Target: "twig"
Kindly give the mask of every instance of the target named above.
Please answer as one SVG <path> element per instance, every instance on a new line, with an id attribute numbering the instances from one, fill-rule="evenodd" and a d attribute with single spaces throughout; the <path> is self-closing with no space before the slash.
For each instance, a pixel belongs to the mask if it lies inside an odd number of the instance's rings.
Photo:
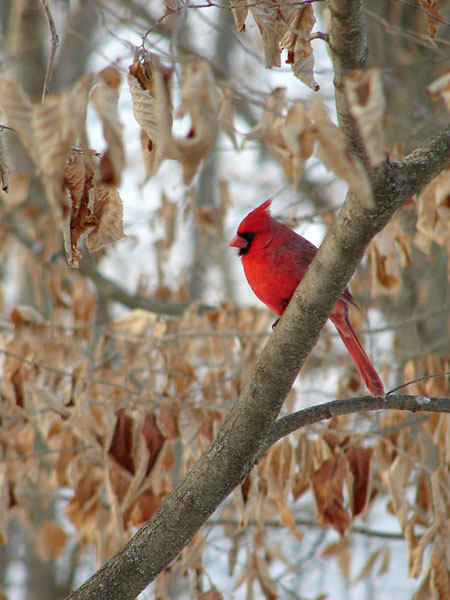
<path id="1" fill-rule="evenodd" d="M 355 533 L 371 537 L 401 541 L 405 539 L 402 533 L 389 532 L 374 530 L 358 526 L 354 526 L 346 533 Z M 269 520 L 259 521 L 254 519 L 250 519 L 244 524 L 247 526 L 254 526 L 259 527 L 262 525 L 266 527 L 279 528 L 285 528 L 285 525 L 276 520 Z M 329 530 L 329 526 L 325 526 L 312 519 L 307 519 L 295 518 L 294 522 L 297 525 L 313 528 Z M 210 519 L 204 524 L 213 526 L 220 525 L 234 525 L 239 526 L 239 522 L 235 519 L 229 518 L 219 518 L 215 519 Z"/>
<path id="2" fill-rule="evenodd" d="M 54 62 L 55 56 L 60 43 L 55 24 L 51 11 L 46 0 L 41 0 L 42 5 L 47 19 L 50 33 L 50 50 L 48 60 L 44 84 L 41 101 L 43 102 L 48 92 L 49 87 L 53 72 Z"/>

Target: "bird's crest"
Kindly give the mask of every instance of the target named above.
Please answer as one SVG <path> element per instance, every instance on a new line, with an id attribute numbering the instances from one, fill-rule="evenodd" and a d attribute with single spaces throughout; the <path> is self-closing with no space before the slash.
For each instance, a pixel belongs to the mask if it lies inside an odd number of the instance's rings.
<path id="1" fill-rule="evenodd" d="M 272 199 L 270 198 L 264 202 L 250 213 L 250 215 L 257 216 L 263 216 L 270 215 Z"/>

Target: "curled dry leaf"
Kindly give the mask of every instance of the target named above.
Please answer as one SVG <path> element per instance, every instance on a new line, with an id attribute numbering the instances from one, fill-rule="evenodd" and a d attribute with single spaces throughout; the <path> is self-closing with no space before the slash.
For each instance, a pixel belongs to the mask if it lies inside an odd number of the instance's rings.
<path id="1" fill-rule="evenodd" d="M 56 558 L 60 556 L 64 549 L 68 538 L 67 534 L 63 530 L 60 524 L 53 520 L 45 520 L 41 525 L 39 531 L 37 547 L 40 556 L 45 562 L 49 562 L 53 557 Z"/>
<path id="2" fill-rule="evenodd" d="M 306 161 L 312 155 L 316 138 L 311 121 L 307 115 L 306 105 L 302 102 L 298 102 L 290 107 L 284 124 L 281 128 L 281 133 L 290 152 L 290 156 L 292 165 L 292 172 L 295 186 L 298 186 L 305 167 Z"/>
<path id="3" fill-rule="evenodd" d="M 407 523 L 409 512 L 409 505 L 406 493 L 406 486 L 408 482 L 410 473 L 413 466 L 413 460 L 407 455 L 398 455 L 388 469 L 382 473 L 382 477 L 391 499 L 391 503 L 392 511 L 398 519 L 401 528 L 404 529 Z"/>
<path id="4" fill-rule="evenodd" d="M 343 487 L 345 474 L 345 460 L 342 456 L 334 455 L 332 457 L 324 461 L 318 470 L 311 474 L 311 481 L 313 493 L 315 509 L 319 523 L 332 526 L 342 535 L 349 527 L 351 523 L 351 519 L 349 514 L 344 505 Z"/>
<path id="5" fill-rule="evenodd" d="M 134 422 L 132 418 L 126 414 L 124 409 L 120 409 L 116 415 L 116 425 L 110 447 L 109 448 L 108 453 L 115 458 L 118 463 L 126 470 L 133 475 L 135 471 L 134 457 L 133 453 L 134 447 Z"/>
<path id="6" fill-rule="evenodd" d="M 109 244 L 124 238 L 125 234 L 123 228 L 123 205 L 118 190 L 109 185 L 101 184 L 96 184 L 94 188 L 94 201 L 93 210 L 94 226 L 88 235 L 86 245 L 90 252 L 94 252 Z"/>
<path id="7" fill-rule="evenodd" d="M 436 100 L 442 98 L 448 110 L 450 111 L 450 70 L 447 70 L 443 75 L 436 79 L 428 85 L 426 89 L 426 93 L 431 99 Z"/>
<path id="8" fill-rule="evenodd" d="M 64 168 L 64 181 L 70 201 L 69 217 L 63 230 L 64 239 L 67 259 L 70 266 L 76 267 L 82 255 L 80 248 L 81 241 L 87 237 L 86 246 L 90 252 L 95 252 L 104 246 L 124 238 L 123 223 L 123 208 L 121 199 L 117 190 L 112 186 L 94 182 L 95 172 L 91 165 L 91 159 L 74 150 Z"/>
<path id="9" fill-rule="evenodd" d="M 182 99 L 176 117 L 182 117 L 189 114 L 191 121 L 191 129 L 185 138 L 174 138 L 172 134 L 172 113 L 170 109 L 170 92 L 167 82 L 159 68 L 154 71 L 156 100 L 155 110 L 158 126 L 158 139 L 164 156 L 178 161 L 182 164 L 184 184 L 189 185 L 194 177 L 202 160 L 210 150 L 216 138 L 218 118 L 220 106 L 220 95 L 214 80 L 211 67 L 207 60 L 200 59 L 192 59 L 185 67 L 183 71 L 181 86 Z"/>
<path id="10" fill-rule="evenodd" d="M 157 153 L 154 163 L 158 165 L 162 159 L 168 158 L 180 162 L 183 168 L 183 181 L 188 186 L 194 177 L 202 160 L 214 143 L 217 131 L 220 106 L 220 94 L 214 80 L 210 64 L 204 59 L 191 59 L 184 68 L 181 85 L 181 103 L 176 116 L 182 117 L 189 113 L 191 121 L 191 129 L 185 138 L 175 138 L 172 133 L 173 116 L 169 83 L 170 73 L 154 56 L 149 60 L 135 61 L 129 70 L 128 79 L 133 101 L 133 110 L 137 121 L 145 131 L 149 139 L 148 150 Z"/>
<path id="11" fill-rule="evenodd" d="M 82 145 L 86 143 L 85 124 L 89 90 L 92 82 L 92 75 L 88 74 L 83 77 L 70 89 L 62 93 L 48 95 L 43 103 L 33 104 L 26 94 L 18 85 L 4 77 L 0 76 L 0 103 L 10 124 L 17 132 L 27 151 L 35 164 L 37 171 L 43 182 L 46 194 L 58 217 L 65 221 L 69 212 L 69 203 L 63 188 L 63 173 L 65 164 L 75 140 L 80 139 Z"/>
<path id="12" fill-rule="evenodd" d="M 120 187 L 121 175 L 124 166 L 125 156 L 122 140 L 122 126 L 120 122 L 118 111 L 119 89 L 121 78 L 119 71 L 112 67 L 108 67 L 100 73 L 101 80 L 94 89 L 91 96 L 91 100 L 95 107 L 102 122 L 103 128 L 103 133 L 108 146 L 107 149 L 103 155 L 99 165 L 100 175 L 99 183 Z"/>
<path id="13" fill-rule="evenodd" d="M 337 559 L 339 568 L 344 578 L 347 582 L 350 581 L 352 552 L 351 554 L 352 546 L 352 541 L 347 537 L 343 537 L 338 541 L 330 544 L 321 552 L 321 556 L 324 557 L 335 556 Z"/>
<path id="14" fill-rule="evenodd" d="M 268 96 L 264 106 L 260 122 L 246 135 L 246 140 L 253 140 L 266 139 L 284 123 L 283 113 L 286 105 L 286 88 L 282 87 L 277 87 Z"/>
<path id="15" fill-rule="evenodd" d="M 435 38 L 439 29 L 440 23 L 442 22 L 443 18 L 442 14 L 441 14 L 438 0 L 418 0 L 419 4 L 423 11 L 427 20 L 428 32 L 431 38 Z"/>
<path id="16" fill-rule="evenodd" d="M 348 469 L 346 477 L 350 505 L 352 516 L 355 517 L 363 512 L 366 506 L 369 497 L 370 475 L 370 469 L 372 453 L 370 449 L 366 449 L 358 446 L 350 446 L 345 451 L 345 457 L 347 461 Z"/>
<path id="17" fill-rule="evenodd" d="M 246 31 L 245 21 L 247 17 L 248 13 L 248 0 L 230 0 L 230 4 L 236 27 L 238 32 L 242 32 Z"/>
<path id="18" fill-rule="evenodd" d="M 260 121 L 246 137 L 246 140 L 263 140 L 266 146 L 278 159 L 287 178 L 293 176 L 295 185 L 298 185 L 305 166 L 306 161 L 312 154 L 316 137 L 316 133 L 303 102 L 298 102 L 290 107 L 287 116 L 283 116 L 285 105 L 285 88 L 276 88 L 267 98 Z"/>
<path id="19" fill-rule="evenodd" d="M 134 116 L 141 127 L 141 139 L 142 149 L 146 171 L 146 175 L 150 177 L 156 172 L 164 158 L 157 143 L 158 131 L 158 127 L 155 114 L 155 97 L 153 71 L 155 67 L 163 71 L 163 76 L 168 80 L 170 79 L 171 71 L 162 67 L 156 57 L 152 55 L 149 58 L 146 56 L 142 58 L 136 57 L 133 63 L 129 68 L 127 79 L 132 99 Z"/>
<path id="20" fill-rule="evenodd" d="M 349 188 L 353 193 L 368 209 L 373 208 L 373 195 L 369 180 L 364 168 L 360 160 L 350 152 L 338 127 L 333 124 L 324 110 L 321 98 L 315 95 L 312 106 L 308 114 L 314 122 L 315 126 L 315 130 L 319 144 L 317 151 L 320 158 L 327 168 L 343 179 L 348 183 Z"/>
<path id="21" fill-rule="evenodd" d="M 312 29 L 316 22 L 312 5 L 301 6 L 294 0 L 290 0 L 282 4 L 266 0 L 249 4 L 246 0 L 231 0 L 230 3 L 237 30 L 241 33 L 245 31 L 245 24 L 249 8 L 258 27 L 263 41 L 265 58 L 265 64 L 267 68 L 277 67 L 281 65 L 280 53 L 282 49 L 286 49 L 288 53 L 286 63 L 291 64 L 294 75 L 316 92 L 319 88 L 313 75 L 314 59 L 310 39 Z"/>
<path id="22" fill-rule="evenodd" d="M 399 292 L 402 279 L 403 268 L 412 263 L 410 247 L 411 238 L 409 234 L 402 230 L 402 226 L 403 220 L 411 207 L 405 205 L 404 209 L 400 210 L 397 214 L 370 244 L 369 249 L 371 276 L 371 290 L 372 296 L 385 295 L 395 295 Z"/>
<path id="23" fill-rule="evenodd" d="M 387 159 L 387 151 L 383 125 L 383 119 L 385 108 L 385 102 L 380 71 L 372 69 L 365 71 L 355 71 L 345 78 L 345 90 L 350 110 L 356 121 L 371 166 L 377 166 Z"/>
<path id="24" fill-rule="evenodd" d="M 417 230 L 414 240 L 414 244 L 427 255 L 430 251 L 431 245 L 434 242 L 446 249 L 447 255 L 450 255 L 450 167 L 443 171 L 426 186 L 419 195 L 417 200 L 418 214 L 418 218 L 416 226 Z M 450 260 L 449 262 L 449 278 L 450 276 Z"/>
<path id="25" fill-rule="evenodd" d="M 318 91 L 319 87 L 314 77 L 314 57 L 310 40 L 311 31 L 316 22 L 312 4 L 302 7 L 296 7 L 293 11 L 292 17 L 281 41 L 281 48 L 285 48 L 288 52 L 287 64 L 291 64 L 294 75 L 314 91 Z"/>

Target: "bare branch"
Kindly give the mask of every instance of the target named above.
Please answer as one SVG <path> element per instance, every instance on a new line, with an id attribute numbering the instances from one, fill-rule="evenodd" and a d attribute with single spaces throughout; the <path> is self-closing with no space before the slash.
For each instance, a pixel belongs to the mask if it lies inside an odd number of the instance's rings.
<path id="1" fill-rule="evenodd" d="M 365 527 L 353 526 L 345 533 L 348 535 L 354 533 L 370 537 L 400 541 L 404 541 L 404 537 L 402 533 L 399 533 L 369 529 Z M 275 520 L 265 520 L 263 521 L 250 519 L 246 522 L 246 526 L 255 527 L 260 527 L 285 528 L 286 526 L 279 521 Z M 317 521 L 310 519 L 294 518 L 295 525 L 310 528 L 327 530 L 328 526 L 321 525 Z M 237 529 L 240 525 L 237 519 L 227 518 L 209 519 L 205 525 L 212 526 L 219 525 L 235 525 Z"/>
<path id="2" fill-rule="evenodd" d="M 48 59 L 46 72 L 42 95 L 41 101 L 43 102 L 48 92 L 53 72 L 55 55 L 59 46 L 59 37 L 57 33 L 55 23 L 49 6 L 47 0 L 41 0 L 42 5 L 47 19 L 50 33 L 50 50 Z"/>
<path id="3" fill-rule="evenodd" d="M 404 395 L 389 395 L 385 398 L 366 396 L 333 401 L 320 405 L 301 410 L 281 418 L 275 423 L 264 444 L 265 450 L 275 442 L 296 430 L 320 421 L 346 414 L 350 414 L 365 411 L 387 410 L 418 411 L 450 413 L 450 398 L 427 397 Z"/>

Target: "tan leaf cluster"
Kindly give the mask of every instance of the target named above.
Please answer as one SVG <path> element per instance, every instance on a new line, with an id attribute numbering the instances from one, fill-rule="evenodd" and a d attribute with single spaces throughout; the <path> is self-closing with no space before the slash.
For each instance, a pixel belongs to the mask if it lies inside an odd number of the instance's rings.
<path id="1" fill-rule="evenodd" d="M 368 177 L 363 166 L 357 157 L 350 152 L 345 142 L 344 137 L 338 127 L 333 124 L 326 113 L 321 100 L 319 96 L 315 96 L 309 115 L 313 120 L 315 124 L 315 131 L 318 141 L 318 147 L 317 152 L 320 158 L 327 168 L 347 182 L 349 188 L 362 203 L 369 208 L 373 206 L 373 195 Z"/>
<path id="2" fill-rule="evenodd" d="M 128 81 L 132 97 L 134 114 L 136 119 L 146 133 L 145 143 L 153 158 L 149 162 L 150 175 L 155 171 L 163 159 L 177 160 L 182 166 L 184 183 L 188 186 L 192 181 L 202 160 L 210 150 L 216 138 L 222 97 L 215 83 L 210 64 L 204 59 L 192 59 L 184 66 L 181 84 L 181 102 L 175 114 L 173 115 L 170 85 L 170 71 L 163 67 L 157 58 L 153 56 L 149 59 L 136 59 L 129 69 Z M 187 115 L 191 118 L 191 129 L 185 137 L 175 137 L 172 132 L 173 116 L 181 118 Z"/>
<path id="3" fill-rule="evenodd" d="M 86 128 L 86 118 L 89 94 L 93 79 L 91 74 L 85 75 L 68 90 L 62 93 L 48 95 L 42 103 L 33 103 L 18 85 L 4 76 L 0 76 L 0 104 L 10 125 L 15 129 L 34 163 L 54 212 L 58 224 L 62 227 L 67 259 L 70 266 L 77 266 L 81 256 L 80 243 L 85 237 L 88 250 L 92 252 L 124 237 L 123 228 L 122 203 L 115 186 L 119 185 L 124 164 L 124 155 L 121 126 L 118 117 L 117 107 L 120 76 L 117 70 L 110 67 L 100 73 L 100 80 L 91 97 L 103 124 L 103 130 L 108 146 L 98 163 L 94 158 L 95 152 L 89 150 Z M 11 196 L 22 200 L 24 186 L 17 175 L 12 180 Z M 77 141 L 81 145 L 82 151 L 73 150 Z"/>
<path id="4" fill-rule="evenodd" d="M 449 393 L 450 389 L 450 385 L 446 376 L 438 377 L 433 376 L 439 373 L 444 373 L 450 369 L 450 360 L 445 357 L 431 354 L 423 359 L 409 360 L 404 367 L 404 380 L 414 382 L 408 386 L 408 390 L 412 393 L 421 396 L 425 396 L 446 397 Z"/>
<path id="5" fill-rule="evenodd" d="M 33 523 L 26 507 L 31 491 L 42 490 L 48 495 L 71 491 L 64 511 L 71 522 L 80 548 L 93 543 L 99 563 L 116 551 L 151 514 L 212 441 L 259 355 L 268 325 L 268 313 L 253 308 L 240 310 L 230 303 L 200 314 L 195 305 L 179 317 L 164 318 L 140 308 L 93 330 L 96 298 L 78 272 L 71 273 L 73 285 L 67 286 L 67 269 L 53 272 L 47 286 L 55 299 L 49 320 L 30 307 L 18 306 L 10 314 L 9 329 L 1 328 L 0 347 L 3 351 L 0 438 L 0 539 L 5 542 L 8 524 L 14 516 L 24 519 L 37 540 L 44 544 L 43 559 L 50 560 L 64 552 L 68 545 L 65 526 L 55 520 Z M 295 572 L 295 561 L 282 545 L 273 542 L 273 524 L 284 527 L 297 547 L 303 552 L 305 518 L 316 526 L 333 527 L 344 536 L 360 518 L 369 516 L 376 498 L 398 519 L 408 546 L 410 574 L 422 578 L 419 587 L 437 594 L 445 592 L 446 543 L 450 501 L 447 465 L 450 460 L 449 418 L 437 413 L 411 427 L 408 414 L 386 410 L 377 420 L 377 431 L 366 438 L 364 432 L 373 426 L 373 416 L 362 415 L 332 419 L 323 427 L 300 430 L 267 450 L 262 460 L 225 503 L 213 527 L 221 527 L 230 544 L 229 567 L 237 588 L 245 584 L 249 593 L 270 598 L 281 594 L 272 572 L 273 563 Z M 215 592 L 212 585 L 201 588 L 202 557 L 208 548 L 201 533 L 180 558 L 181 566 L 192 577 L 194 596 Z M 350 535 L 337 543 L 317 549 L 325 560 L 335 560 L 343 574 L 349 581 L 354 551 Z M 357 575 L 360 580 L 389 569 L 389 552 L 373 551 Z M 172 236 L 174 215 L 171 206 L 164 206 L 167 239 Z M 161 593 L 170 589 L 170 572 L 157 584 Z M 448 365 L 430 362 L 430 369 L 448 369 Z M 248 536 L 247 554 L 243 556 L 243 536 Z M 295 391 L 289 401 L 295 403 Z"/>
<path id="6" fill-rule="evenodd" d="M 68 328 L 46 320 L 33 308 L 18 306 L 10 313 L 11 332 L 0 344 L 3 353 L 2 414 L 5 418 L 0 429 L 0 484 L 0 506 L 5 509 L 0 520 L 0 535 L 5 539 L 9 519 L 26 505 L 28 485 L 42 487 L 49 495 L 61 485 L 74 491 L 65 511 L 76 529 L 78 544 L 94 543 L 99 561 L 117 550 L 128 538 L 132 528 L 145 522 L 174 484 L 207 447 L 215 435 L 231 402 L 242 387 L 241 352 L 253 361 L 263 341 L 259 337 L 246 339 L 230 348 L 229 330 L 238 331 L 243 323 L 250 329 L 265 329 L 268 316 L 255 310 L 239 312 L 223 309 L 200 316 L 194 311 L 179 319 L 160 320 L 155 314 L 142 310 L 133 311 L 111 323 L 97 336 L 92 335 L 94 301 L 81 277 L 70 297 L 63 289 L 64 281 L 55 279 L 52 286 L 61 301 L 53 317 L 73 325 Z M 65 533 L 52 522 L 40 525 L 40 539 L 48 541 L 45 560 L 65 550 Z M 34 446 L 37 431 L 50 452 L 41 456 Z M 8 505 L 12 494 L 16 500 L 14 509 Z M 114 352 L 105 360 L 114 346 Z"/>
<path id="7" fill-rule="evenodd" d="M 416 226 L 417 232 L 414 238 L 414 244 L 427 255 L 433 242 L 443 247 L 447 255 L 450 256 L 450 168 L 443 171 L 424 188 L 418 196 L 417 201 L 418 217 Z M 450 276 L 450 259 L 448 272 Z"/>
<path id="8" fill-rule="evenodd" d="M 263 140 L 266 147 L 276 156 L 282 167 L 286 177 L 293 177 L 295 185 L 298 185 L 304 170 L 307 159 L 311 156 L 314 149 L 315 136 L 312 123 L 305 104 L 301 102 L 297 102 L 290 107 L 286 117 L 283 116 L 285 105 L 285 88 L 276 88 L 266 100 L 260 121 L 246 137 L 247 140 Z"/>
<path id="9" fill-rule="evenodd" d="M 355 118 L 370 163 L 374 168 L 387 159 L 387 150 L 383 124 L 385 105 L 381 76 L 378 70 L 354 71 L 345 78 L 345 89 L 350 111 Z"/>
<path id="10" fill-rule="evenodd" d="M 425 15 L 427 23 L 428 28 L 428 32 L 431 38 L 435 38 L 438 32 L 440 24 L 443 19 L 443 17 L 440 11 L 440 6 L 438 0 L 419 0 L 419 4 L 423 11 Z"/>
<path id="11" fill-rule="evenodd" d="M 295 184 L 298 185 L 307 160 L 312 154 L 317 143 L 317 154 L 327 168 L 346 181 L 351 191 L 368 207 L 372 207 L 373 197 L 369 179 L 362 163 L 349 149 L 339 128 L 329 119 L 319 96 L 315 96 L 310 110 L 302 101 L 291 105 L 286 116 L 283 115 L 285 106 L 285 88 L 276 88 L 267 98 L 260 121 L 252 131 L 246 136 L 246 140 L 262 140 L 278 159 L 287 177 L 293 177 Z"/>
<path id="12" fill-rule="evenodd" d="M 410 251 L 411 238 L 409 234 L 404 231 L 401 224 L 404 215 L 408 212 L 412 205 L 412 202 L 405 205 L 388 224 L 378 236 L 369 244 L 369 251 L 371 275 L 371 290 L 374 297 L 382 295 L 388 295 L 396 297 L 400 289 L 403 269 L 408 265 L 412 263 L 411 250 Z"/>
<path id="13" fill-rule="evenodd" d="M 353 519 L 363 512 L 368 501 L 370 486 L 370 469 L 372 452 L 358 445 L 350 445 L 345 447 L 348 442 L 345 438 L 341 441 L 333 435 L 327 434 L 321 442 L 320 454 L 325 450 L 324 457 L 330 455 L 310 474 L 315 508 L 318 520 L 322 524 L 331 525 L 342 535 L 351 526 Z M 344 501 L 344 484 L 347 490 L 348 504 Z"/>
<path id="14" fill-rule="evenodd" d="M 278 67 L 282 64 L 280 56 L 282 48 L 287 50 L 287 58 L 286 63 L 291 65 L 294 75 L 316 92 L 319 88 L 314 78 L 314 59 L 310 40 L 312 29 L 316 22 L 312 5 L 301 6 L 293 0 L 281 4 L 272 0 L 262 0 L 261 2 L 249 3 L 242 0 L 230 0 L 230 3 L 238 32 L 244 32 L 249 9 L 259 29 L 264 44 L 265 63 L 267 68 Z"/>
<path id="15" fill-rule="evenodd" d="M 70 90 L 62 93 L 48 95 L 42 103 L 33 103 L 19 85 L 3 76 L 0 76 L 0 105 L 10 126 L 16 130 L 25 148 L 33 160 L 38 174 L 43 182 L 47 196 L 58 216 L 64 220 L 67 216 L 69 208 L 63 185 L 63 170 L 72 147 L 77 139 L 85 146 L 87 138 L 85 127 L 88 96 L 92 81 L 92 75 L 88 74 L 76 82 Z"/>

